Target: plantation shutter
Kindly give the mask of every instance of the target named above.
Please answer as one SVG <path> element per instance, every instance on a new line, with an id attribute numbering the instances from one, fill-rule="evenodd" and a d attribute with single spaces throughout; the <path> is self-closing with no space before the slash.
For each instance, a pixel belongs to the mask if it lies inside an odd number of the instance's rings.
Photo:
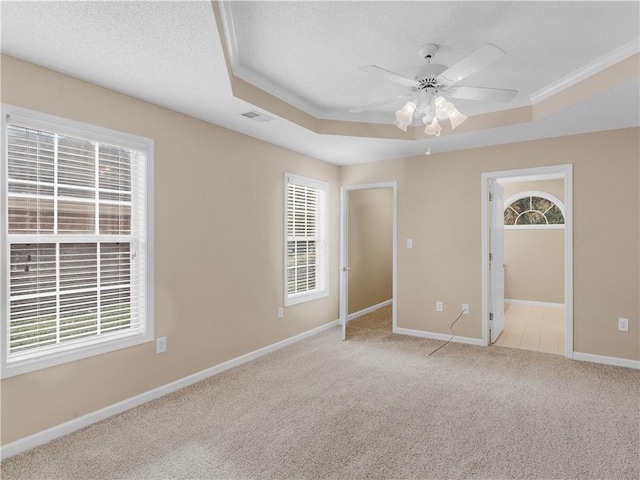
<path id="1" fill-rule="evenodd" d="M 5 344 L 7 363 L 145 332 L 146 281 L 146 192 L 145 183 L 146 153 L 129 147 L 84 138 L 16 121 L 7 125 L 7 221 L 6 244 L 9 250 L 8 275 L 8 339 Z"/>

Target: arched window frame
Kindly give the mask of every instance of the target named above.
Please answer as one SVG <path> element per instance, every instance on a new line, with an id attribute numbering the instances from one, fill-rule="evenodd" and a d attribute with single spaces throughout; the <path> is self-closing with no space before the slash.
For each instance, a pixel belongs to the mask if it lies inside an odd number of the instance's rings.
<path id="1" fill-rule="evenodd" d="M 515 194 L 505 200 L 504 203 L 503 212 L 514 202 L 521 199 L 529 197 L 540 197 L 554 203 L 560 210 L 564 218 L 566 219 L 565 208 L 564 203 L 559 199 L 553 195 L 542 191 L 523 191 Z M 522 224 L 520 225 L 505 225 L 504 228 L 509 230 L 534 229 L 564 229 L 566 224 Z"/>

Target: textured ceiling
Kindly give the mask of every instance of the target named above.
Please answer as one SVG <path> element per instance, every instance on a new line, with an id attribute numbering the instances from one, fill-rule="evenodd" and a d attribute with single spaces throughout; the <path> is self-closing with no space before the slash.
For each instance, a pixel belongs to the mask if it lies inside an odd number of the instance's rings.
<path id="1" fill-rule="evenodd" d="M 348 109 L 404 93 L 406 88 L 357 70 L 357 66 L 374 64 L 403 74 L 423 62 L 416 51 L 424 42 L 442 45 L 433 62 L 450 66 L 489 41 L 508 52 L 500 61 L 464 80 L 465 85 L 518 89 L 519 93 L 508 108 L 531 104 L 531 95 L 543 92 L 557 81 L 638 42 L 640 35 L 639 2 L 274 2 L 225 2 L 227 32 L 218 32 L 210 1 L 20 2 L 0 1 L 3 52 L 173 109 L 336 164 L 346 164 L 421 154 L 425 149 L 425 141 L 380 139 L 318 134 L 267 111 L 276 121 L 260 124 L 239 115 L 257 107 L 233 95 L 219 33 L 228 34 L 235 40 L 230 51 L 236 75 L 319 118 L 391 123 L 397 103 L 358 115 L 348 113 Z M 530 123 L 440 137 L 431 141 L 433 153 L 540 138 L 639 125 L 639 86 L 637 77 Z M 501 109 L 502 105 L 456 100 L 459 110 L 471 115 Z"/>
<path id="2" fill-rule="evenodd" d="M 496 63 L 463 80 L 464 85 L 514 89 L 520 91 L 508 108 L 530 104 L 530 95 L 639 37 L 639 2 L 408 2 L 232 2 L 228 4 L 237 47 L 236 64 L 250 81 L 279 89 L 278 94 L 320 117 L 360 120 L 368 114 L 348 115 L 348 109 L 407 93 L 409 88 L 358 70 L 358 66 L 374 64 L 407 76 L 415 66 L 427 63 L 418 55 L 418 47 L 429 42 L 441 46 L 431 62 L 451 66 L 486 43 L 492 43 L 506 51 L 506 55 Z M 456 106 L 465 113 L 472 114 L 504 108 L 501 104 L 456 100 Z M 390 124 L 394 112 L 404 103 L 405 99 L 377 110 L 390 113 L 385 117 Z"/>

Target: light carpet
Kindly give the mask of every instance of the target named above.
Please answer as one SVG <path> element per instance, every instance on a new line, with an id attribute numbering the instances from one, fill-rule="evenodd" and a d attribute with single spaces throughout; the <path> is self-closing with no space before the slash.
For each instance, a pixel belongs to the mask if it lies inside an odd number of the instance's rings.
<path id="1" fill-rule="evenodd" d="M 332 479 L 636 479 L 640 476 L 640 372 L 631 369 L 573 361 L 560 356 L 498 347 L 485 348 L 452 343 L 430 357 L 426 356 L 443 342 L 391 334 L 390 307 L 350 322 L 348 341 L 341 342 L 337 327 L 2 462 L 2 479 Z"/>

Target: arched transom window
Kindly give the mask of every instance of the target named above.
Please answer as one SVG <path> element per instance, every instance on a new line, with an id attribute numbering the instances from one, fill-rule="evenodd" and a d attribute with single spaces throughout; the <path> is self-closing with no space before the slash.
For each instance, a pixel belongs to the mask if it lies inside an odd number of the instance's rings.
<path id="1" fill-rule="evenodd" d="M 536 191 L 534 192 L 522 192 L 510 198 L 505 202 L 504 219 L 504 223 L 505 227 L 522 227 L 527 228 L 533 226 L 563 226 L 565 222 L 563 213 L 564 207 L 561 201 L 552 195 L 544 192 Z"/>

